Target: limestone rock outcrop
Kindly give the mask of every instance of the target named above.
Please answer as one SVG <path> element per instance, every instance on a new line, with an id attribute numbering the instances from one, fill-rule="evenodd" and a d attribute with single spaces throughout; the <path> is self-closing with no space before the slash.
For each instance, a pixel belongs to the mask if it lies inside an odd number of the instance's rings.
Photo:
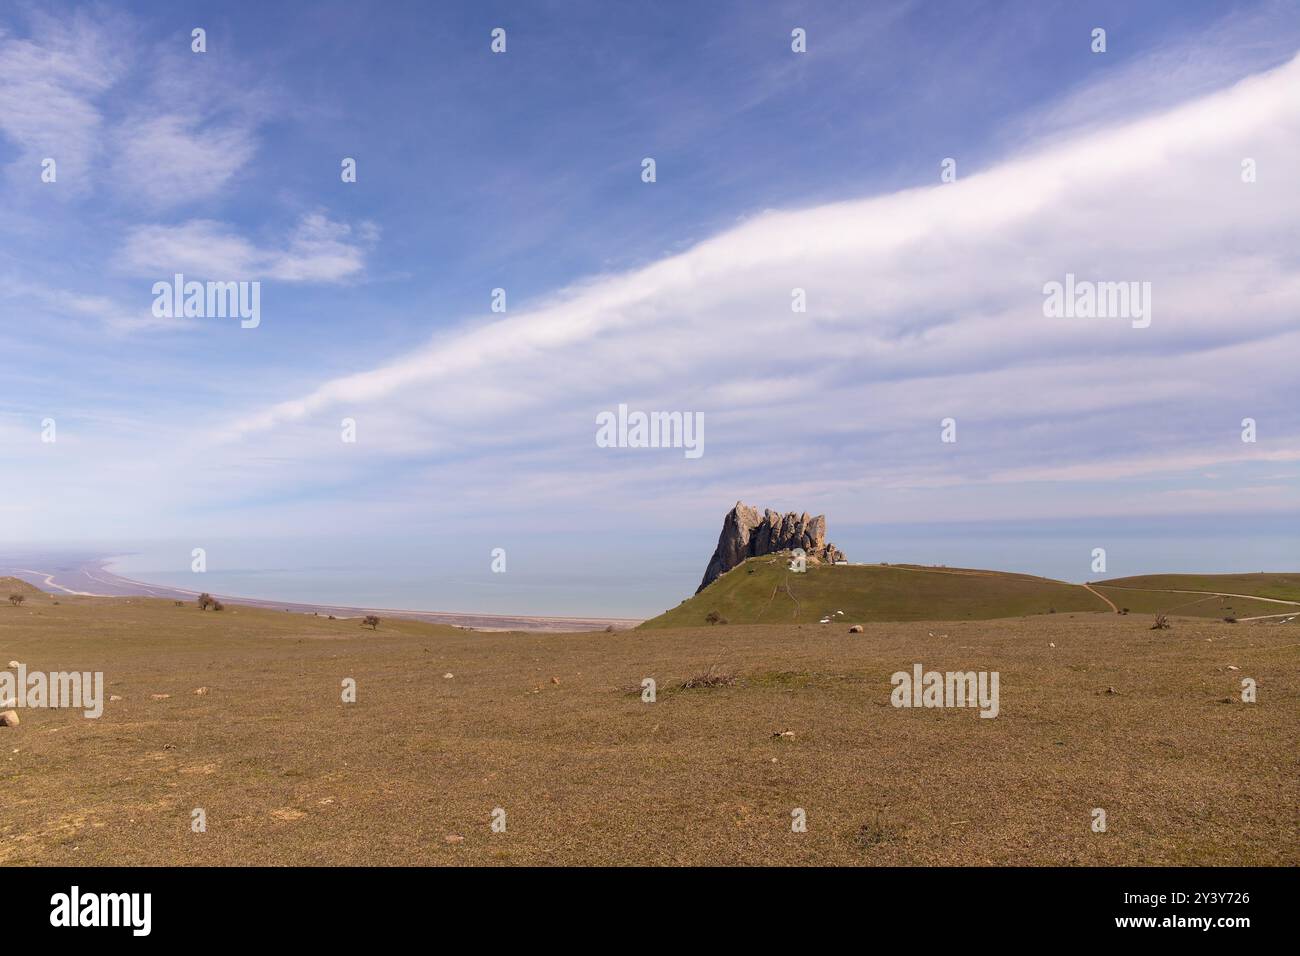
<path id="1" fill-rule="evenodd" d="M 826 540 L 826 520 L 824 515 L 810 517 L 806 512 L 801 515 L 792 512 L 784 515 L 769 509 L 761 513 L 755 508 L 738 501 L 725 518 L 717 547 L 707 567 L 697 594 L 719 577 L 748 558 L 801 548 L 810 563 L 824 562 L 833 563 L 846 561 L 845 555 Z"/>

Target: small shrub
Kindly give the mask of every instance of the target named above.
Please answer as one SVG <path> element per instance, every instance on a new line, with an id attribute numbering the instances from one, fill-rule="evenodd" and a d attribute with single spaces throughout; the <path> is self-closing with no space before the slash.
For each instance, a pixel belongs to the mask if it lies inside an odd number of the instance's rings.
<path id="1" fill-rule="evenodd" d="M 734 673 L 722 671 L 717 665 L 711 665 L 706 672 L 687 679 L 680 684 L 680 689 L 686 690 L 691 689 L 720 687 L 734 685 L 737 679 Z"/>
<path id="2" fill-rule="evenodd" d="M 218 612 L 224 610 L 224 605 L 219 601 L 214 599 L 211 605 L 213 610 Z"/>
<path id="3" fill-rule="evenodd" d="M 206 592 L 202 592 L 197 599 L 197 604 L 202 612 L 214 604 L 215 600 L 211 595 Z"/>
<path id="4" fill-rule="evenodd" d="M 1170 629 L 1171 627 L 1165 614 L 1158 614 L 1155 619 L 1150 629 Z"/>
<path id="5" fill-rule="evenodd" d="M 884 822 L 878 813 L 873 819 L 861 825 L 853 836 L 853 844 L 860 849 L 867 850 L 890 842 L 896 835 L 895 830 Z"/>
<path id="6" fill-rule="evenodd" d="M 706 623 L 713 625 L 718 624 L 722 619 L 718 612 L 716 610 L 712 610 L 706 614 L 705 619 Z"/>
<path id="7" fill-rule="evenodd" d="M 1222 619 L 1226 623 L 1234 624 L 1237 623 L 1237 618 L 1233 616 L 1227 616 Z"/>
<path id="8" fill-rule="evenodd" d="M 182 607 L 185 605 L 185 601 L 177 600 L 173 603 L 177 607 Z"/>
<path id="9" fill-rule="evenodd" d="M 362 621 L 363 626 L 368 626 L 375 630 L 378 626 L 380 622 L 380 617 L 373 615 L 368 615 L 364 617 L 363 622 Z"/>
<path id="10" fill-rule="evenodd" d="M 9 596 L 9 601 L 14 606 L 19 606 L 25 602 L 25 595 L 18 593 L 14 593 Z"/>

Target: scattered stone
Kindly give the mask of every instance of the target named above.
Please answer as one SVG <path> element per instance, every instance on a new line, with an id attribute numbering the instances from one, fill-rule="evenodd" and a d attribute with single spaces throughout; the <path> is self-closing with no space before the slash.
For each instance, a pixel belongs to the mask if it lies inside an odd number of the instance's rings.
<path id="1" fill-rule="evenodd" d="M 201 687 L 197 688 L 192 692 L 197 696 L 206 696 L 209 692 L 209 688 L 205 686 Z"/>
<path id="2" fill-rule="evenodd" d="M 158 694 L 152 694 L 151 697 L 154 700 L 162 700 L 169 699 L 171 695 L 166 693 L 162 693 Z"/>
<path id="3" fill-rule="evenodd" d="M 118 695 L 110 695 L 109 699 L 111 703 L 112 702 L 120 701 L 124 698 Z"/>
<path id="4" fill-rule="evenodd" d="M 7 710 L 0 714 L 0 726 L 7 727 L 16 727 L 20 725 L 20 720 L 15 710 Z"/>
<path id="5" fill-rule="evenodd" d="M 20 662 L 15 660 L 9 661 L 7 666 L 11 669 L 15 669 L 20 666 Z"/>
<path id="6" fill-rule="evenodd" d="M 796 734 L 792 731 L 786 730 L 787 731 L 775 732 L 772 735 L 773 738 L 794 738 Z"/>
<path id="7" fill-rule="evenodd" d="M 1055 648 L 1056 646 L 1054 642 L 1049 642 L 1049 648 Z"/>
<path id="8" fill-rule="evenodd" d="M 444 838 L 446 843 L 453 844 L 464 842 L 464 837 L 456 834 L 449 834 Z"/>
<path id="9" fill-rule="evenodd" d="M 454 675 L 450 672 L 448 672 L 443 675 L 444 679 L 453 679 Z"/>
<path id="10" fill-rule="evenodd" d="M 1232 665 L 1228 665 L 1227 669 L 1233 671 L 1239 670 L 1239 667 Z"/>
<path id="11" fill-rule="evenodd" d="M 1106 690 L 1103 693 L 1107 695 L 1115 695 L 1119 693 L 1113 686 L 1108 686 Z"/>
<path id="12" fill-rule="evenodd" d="M 561 684 L 560 678 L 554 675 L 551 679 L 551 683 L 557 685 Z"/>
<path id="13" fill-rule="evenodd" d="M 849 628 L 849 633 L 864 633 L 864 629 L 862 625 L 854 625 Z"/>

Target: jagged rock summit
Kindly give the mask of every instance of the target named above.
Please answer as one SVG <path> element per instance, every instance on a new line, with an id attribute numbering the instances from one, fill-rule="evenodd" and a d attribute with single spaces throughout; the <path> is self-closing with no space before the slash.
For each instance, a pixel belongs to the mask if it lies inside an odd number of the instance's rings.
<path id="1" fill-rule="evenodd" d="M 845 555 L 826 540 L 826 520 L 824 515 L 810 517 L 806 512 L 801 515 L 792 512 L 784 515 L 767 508 L 761 515 L 759 510 L 738 501 L 725 518 L 717 547 L 708 565 L 697 594 L 719 577 L 748 558 L 798 548 L 803 549 L 809 561 L 834 563 L 846 561 Z"/>

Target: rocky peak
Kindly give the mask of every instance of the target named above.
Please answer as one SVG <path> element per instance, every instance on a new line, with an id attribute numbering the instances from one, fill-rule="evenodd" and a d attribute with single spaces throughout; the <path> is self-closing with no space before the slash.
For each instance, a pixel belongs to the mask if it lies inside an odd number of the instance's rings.
<path id="1" fill-rule="evenodd" d="M 841 562 L 846 560 L 844 554 L 826 541 L 826 521 L 823 514 L 812 518 L 806 511 L 801 515 L 793 512 L 783 515 L 770 509 L 763 511 L 738 501 L 725 518 L 717 547 L 708 565 L 697 594 L 727 571 L 751 557 L 802 548 L 810 562 Z"/>

